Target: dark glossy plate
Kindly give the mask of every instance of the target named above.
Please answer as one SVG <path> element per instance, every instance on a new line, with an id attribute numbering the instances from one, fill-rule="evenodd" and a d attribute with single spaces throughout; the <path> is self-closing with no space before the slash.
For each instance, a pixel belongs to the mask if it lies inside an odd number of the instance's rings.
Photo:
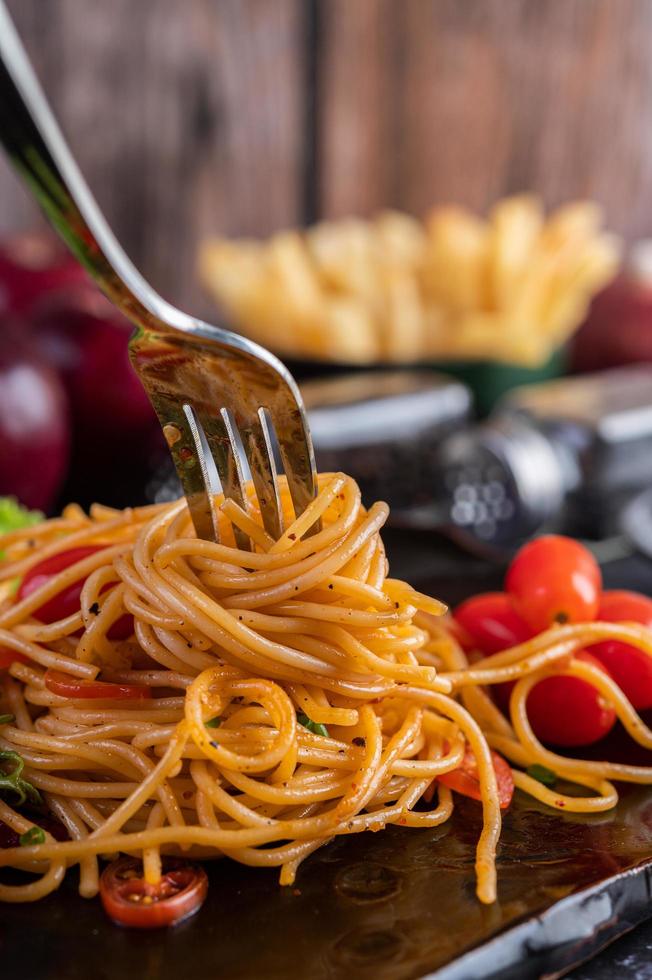
<path id="1" fill-rule="evenodd" d="M 280 889 L 276 872 L 245 868 L 226 860 L 209 865 L 210 889 L 206 904 L 195 918 L 168 932 L 140 933 L 113 927 L 105 918 L 98 902 L 79 899 L 74 872 L 57 894 L 32 906 L 3 906 L 0 915 L 0 977 L 45 980 L 262 980 L 397 980 L 426 976 L 444 980 L 520 980 L 561 975 L 652 914 L 652 788 L 629 788 L 614 813 L 593 816 L 559 815 L 518 794 L 505 819 L 498 860 L 499 900 L 493 907 L 481 906 L 476 899 L 473 865 L 480 820 L 478 805 L 461 799 L 451 822 L 437 829 L 421 831 L 398 828 L 340 839 L 314 855 L 301 867 L 295 888 Z M 463 559 L 430 537 L 388 534 L 393 574 L 406 575 L 451 602 L 477 589 L 495 587 L 500 574 L 477 562 Z M 607 569 L 609 587 L 636 587 L 652 593 L 652 566 L 637 560 Z"/>
<path id="2" fill-rule="evenodd" d="M 59 893 L 33 906 L 4 906 L 0 920 L 0 959 L 3 977 L 24 977 L 33 980 L 110 980 L 172 980 L 306 978 L 313 980 L 393 980 L 434 975 L 440 980 L 500 977 L 522 980 L 560 972 L 582 961 L 648 914 L 652 844 L 652 791 L 635 790 L 610 817 L 559 817 L 520 796 L 506 817 L 499 854 L 499 901 L 492 907 L 481 906 L 474 895 L 474 850 L 480 827 L 478 806 L 462 800 L 449 824 L 430 832 L 392 828 L 383 833 L 340 839 L 305 862 L 294 888 L 279 889 L 277 873 L 245 868 L 224 860 L 210 865 L 210 897 L 196 918 L 168 932 L 140 933 L 111 926 L 97 903 L 78 899 L 72 875 Z"/>

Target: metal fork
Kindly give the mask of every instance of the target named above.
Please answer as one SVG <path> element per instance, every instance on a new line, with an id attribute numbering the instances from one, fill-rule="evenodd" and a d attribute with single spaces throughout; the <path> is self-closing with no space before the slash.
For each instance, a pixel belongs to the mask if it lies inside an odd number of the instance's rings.
<path id="1" fill-rule="evenodd" d="M 246 508 L 244 484 L 247 459 L 266 531 L 275 539 L 282 535 L 283 525 L 273 442 L 275 434 L 296 515 L 302 513 L 316 494 L 315 462 L 305 411 L 296 383 L 282 363 L 264 348 L 232 333 L 189 316 L 163 300 L 140 275 L 115 238 L 91 194 L 58 127 L 5 6 L 0 0 L 0 139 L 17 170 L 59 234 L 109 298 L 136 327 L 129 344 L 131 360 L 158 416 L 186 497 L 197 535 L 208 540 L 219 540 L 213 496 L 220 491 Z M 239 548 L 250 548 L 249 537 L 234 527 Z"/>

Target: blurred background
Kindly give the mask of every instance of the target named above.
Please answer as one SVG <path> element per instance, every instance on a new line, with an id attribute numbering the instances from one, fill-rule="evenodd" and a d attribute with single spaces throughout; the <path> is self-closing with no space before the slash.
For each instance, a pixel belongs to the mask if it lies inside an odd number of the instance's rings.
<path id="1" fill-rule="evenodd" d="M 82 0 L 9 0 L 8 6 L 81 167 L 120 241 L 155 289 L 190 312 L 207 315 L 212 311 L 194 273 L 197 244 L 205 235 L 262 236 L 324 217 L 368 216 L 388 206 L 422 216 L 435 204 L 455 202 L 483 212 L 503 195 L 535 190 L 548 206 L 590 197 L 604 206 L 607 227 L 633 241 L 652 232 L 652 137 L 646 122 L 652 113 L 651 3 L 646 0 L 401 0 L 212 0 L 113 0 L 109 5 Z M 40 217 L 4 159 L 0 161 L 0 228 L 3 234 L 37 226 Z"/>
<path id="2" fill-rule="evenodd" d="M 267 239 L 281 231 L 356 216 L 368 220 L 390 209 L 418 220 L 390 227 L 329 224 L 320 239 L 273 238 L 274 261 L 293 259 L 292 248 L 311 249 L 311 275 L 334 292 L 335 273 L 326 260 L 327 245 L 345 252 L 358 233 L 385 243 L 377 277 L 379 296 L 400 264 L 398 318 L 417 288 L 419 327 L 457 342 L 412 348 L 409 356 L 391 356 L 388 328 L 403 342 L 409 326 L 385 326 L 379 353 L 340 357 L 299 340 L 297 310 L 282 306 L 265 328 L 301 379 L 326 374 L 334 361 L 374 366 L 403 360 L 420 367 L 419 377 L 365 379 L 366 387 L 308 390 L 314 409 L 379 404 L 394 418 L 400 402 L 422 425 L 424 436 L 410 451 L 428 464 L 410 470 L 403 487 L 384 487 L 367 454 L 368 491 L 389 496 L 407 525 L 453 524 L 491 540 L 501 519 L 515 540 L 550 522 L 574 493 L 573 516 L 586 507 L 578 485 L 600 478 L 604 498 L 612 489 L 604 472 L 590 469 L 603 454 L 601 420 L 623 410 L 640 420 L 649 407 L 645 374 L 638 385 L 600 383 L 609 403 L 596 406 L 595 391 L 566 396 L 563 423 L 574 431 L 574 460 L 561 465 L 558 445 L 542 456 L 531 440 L 550 439 L 551 398 L 507 407 L 530 431 L 500 435 L 544 473 L 561 466 L 554 494 L 543 507 L 501 458 L 469 472 L 468 457 L 485 451 L 487 439 L 474 428 L 466 445 L 449 447 L 442 464 L 442 435 L 469 429 L 475 413 L 486 414 L 513 383 L 652 360 L 651 250 L 636 244 L 652 233 L 652 111 L 652 0 L 355 0 L 160 0 L 154 1 L 8 0 L 9 9 L 79 164 L 119 240 L 145 277 L 164 297 L 187 311 L 258 336 L 253 309 L 267 311 L 267 251 L 228 251 L 226 239 Z M 124 504 L 162 493 L 171 485 L 157 428 L 126 371 L 125 328 L 63 258 L 43 250 L 45 239 L 16 237 L 46 229 L 42 217 L 3 157 L 0 161 L 0 312 L 6 343 L 0 361 L 0 490 L 50 512 L 68 497 Z M 504 315 L 494 294 L 484 304 L 443 296 L 443 283 L 422 276 L 441 261 L 448 282 L 468 258 L 467 239 L 486 251 L 475 280 L 491 272 L 497 229 L 510 219 L 499 245 L 521 280 L 542 248 L 564 283 L 549 287 L 566 310 L 564 326 L 535 351 L 523 347 L 538 313 Z M 30 388 L 26 382 L 6 382 L 17 363 L 46 377 L 42 416 L 50 420 L 49 432 L 16 436 L 15 405 Z M 368 322 L 369 298 L 347 295 L 346 319 L 339 306 L 320 318 L 311 306 L 310 330 Z M 317 420 L 326 462 L 353 464 L 334 435 L 349 425 L 328 412 Z M 588 340 L 578 354 L 569 338 L 584 319 L 591 298 L 603 289 Z M 595 201 L 596 208 L 544 224 L 553 209 L 573 201 Z M 535 197 L 479 226 L 500 199 L 525 193 Z M 642 487 L 650 475 L 642 464 L 626 481 L 628 494 Z M 200 249 L 218 241 L 215 272 L 207 258 L 200 272 Z M 491 328 L 499 313 L 504 342 L 494 358 Z M 443 504 L 432 489 L 443 471 L 450 491 Z M 639 460 L 652 446 L 637 429 Z M 378 439 L 362 427 L 356 449 Z M 528 494 L 526 521 L 513 514 Z M 240 292 L 220 275 L 231 267 Z M 604 533 L 597 517 L 585 533 Z M 582 428 L 582 457 L 577 455 L 577 426 Z M 583 267 L 595 270 L 578 285 Z M 635 391 L 623 409 L 623 390 Z M 592 515 L 605 504 L 591 499 Z M 425 375 L 434 365 L 444 376 Z"/>

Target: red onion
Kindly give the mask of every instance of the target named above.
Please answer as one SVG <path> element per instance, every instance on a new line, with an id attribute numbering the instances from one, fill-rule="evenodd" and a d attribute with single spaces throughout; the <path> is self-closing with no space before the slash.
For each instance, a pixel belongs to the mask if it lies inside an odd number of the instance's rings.
<path id="1" fill-rule="evenodd" d="M 16 340 L 7 323 L 0 325 L 4 341 L 0 354 L 0 495 L 15 495 L 26 507 L 46 510 L 52 505 L 65 475 L 69 450 L 68 419 L 65 393 L 57 374 Z"/>
<path id="2" fill-rule="evenodd" d="M 618 366 L 652 361 L 652 241 L 641 241 L 633 248 L 624 273 L 595 298 L 586 321 L 575 337 L 572 348 L 572 367 L 579 372 L 595 371 Z"/>
<path id="3" fill-rule="evenodd" d="M 91 283 L 81 284 L 43 296 L 35 306 L 32 315 L 32 343 L 47 362 L 58 370 L 68 393 L 76 433 L 88 433 L 122 445 L 141 442 L 143 435 L 157 425 L 153 410 L 138 378 L 131 366 L 128 355 L 128 342 L 132 329 L 131 325 Z"/>
<path id="4" fill-rule="evenodd" d="M 51 233 L 32 232 L 14 236 L 4 241 L 0 247 L 0 314 L 14 315 L 28 312 L 36 300 L 44 293 L 53 289 L 61 289 L 73 284 L 89 281 L 86 273 L 64 245 Z"/>

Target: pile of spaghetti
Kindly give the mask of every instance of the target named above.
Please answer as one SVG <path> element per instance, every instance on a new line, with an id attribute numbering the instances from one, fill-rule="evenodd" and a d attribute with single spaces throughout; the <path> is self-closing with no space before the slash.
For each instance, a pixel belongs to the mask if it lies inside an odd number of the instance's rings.
<path id="1" fill-rule="evenodd" d="M 99 891 L 99 859 L 122 853 L 142 859 L 144 880 L 155 886 L 168 854 L 198 859 L 225 855 L 248 865 L 280 867 L 281 884 L 292 883 L 301 860 L 336 836 L 397 825 L 429 828 L 449 819 L 454 799 L 445 777 L 471 761 L 484 814 L 476 861 L 478 897 L 486 903 L 496 899 L 495 853 L 502 819 L 494 749 L 512 762 L 514 785 L 554 807 L 593 812 L 614 807 L 617 797 L 611 779 L 652 782 L 652 769 L 588 762 L 553 755 L 536 740 L 527 719 L 526 698 L 533 683 L 552 672 L 577 675 L 601 690 L 635 740 L 652 748 L 652 736 L 615 683 L 590 664 L 574 660 L 572 654 L 588 643 L 611 636 L 652 654 L 652 634 L 643 626 L 595 623 L 558 627 L 471 666 L 444 620 L 444 605 L 389 577 L 380 531 L 389 513 L 385 503 L 363 508 L 356 483 L 342 474 L 321 476 L 318 497 L 298 520 L 283 487 L 286 531 L 276 542 L 264 532 L 252 491 L 247 511 L 217 498 L 220 544 L 196 539 L 185 502 L 119 511 L 95 505 L 89 517 L 73 504 L 60 517 L 0 538 L 3 598 L 0 602 L 0 647 L 7 669 L 0 674 L 0 758 L 19 758 L 22 778 L 68 835 L 59 841 L 8 794 L 0 795 L 0 820 L 21 837 L 21 845 L 0 850 L 0 865 L 32 872 L 28 883 L 0 883 L 0 901 L 31 901 L 57 889 L 69 867 L 80 866 L 80 893 L 89 898 Z M 522 771 L 536 761 L 587 789 L 583 796 L 561 796 Z M 510 721 L 496 709 L 485 686 L 515 679 Z M 233 526 L 250 536 L 251 551 L 237 549 Z M 63 600 L 76 596 L 71 612 Z"/>

